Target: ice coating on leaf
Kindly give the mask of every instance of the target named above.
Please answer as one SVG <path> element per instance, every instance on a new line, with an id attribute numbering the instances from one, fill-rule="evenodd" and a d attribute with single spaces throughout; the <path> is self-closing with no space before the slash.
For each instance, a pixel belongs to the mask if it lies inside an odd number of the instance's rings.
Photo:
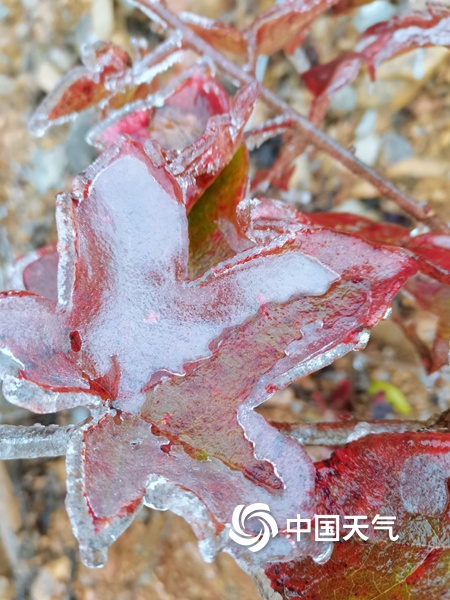
<path id="1" fill-rule="evenodd" d="M 410 239 L 406 246 L 408 250 L 412 251 L 419 261 L 421 271 L 444 284 L 450 284 L 450 236 L 441 234 L 432 234 L 431 233 L 417 236 Z"/>
<path id="2" fill-rule="evenodd" d="M 317 125 L 323 119 L 332 96 L 343 87 L 352 83 L 356 78 L 362 65 L 367 64 L 371 78 L 375 79 L 375 72 L 381 63 L 394 57 L 399 54 L 418 48 L 430 46 L 450 46 L 450 12 L 447 7 L 430 3 L 425 10 L 404 16 L 394 16 L 388 21 L 378 23 L 368 28 L 361 36 L 361 42 L 357 47 L 357 52 L 347 52 L 328 63 L 315 66 L 302 74 L 302 78 L 310 91 L 316 96 L 311 107 L 310 117 Z"/>
<path id="3" fill-rule="evenodd" d="M 387 245 L 394 245 L 398 246 L 407 245 L 410 239 L 410 233 L 407 228 L 391 223 L 380 223 L 368 218 L 349 213 L 311 213 L 305 216 L 305 221 L 314 224 L 320 225 L 331 228 L 336 231 L 346 233 L 356 234 L 371 242 Z"/>
<path id="4" fill-rule="evenodd" d="M 111 42 L 98 42 L 91 47 L 86 48 L 83 57 L 85 66 L 73 68 L 58 84 L 33 115 L 29 123 L 30 130 L 36 135 L 43 135 L 49 126 L 59 124 L 75 118 L 80 112 L 96 105 L 112 96 L 110 80 L 119 79 L 130 66 L 130 58 L 125 51 Z"/>
<path id="5" fill-rule="evenodd" d="M 183 12 L 178 16 L 198 35 L 218 50 L 248 57 L 252 62 L 257 54 L 269 55 L 283 49 L 291 54 L 302 43 L 309 30 L 311 23 L 321 14 L 337 3 L 337 0 L 287 0 L 272 7 L 256 16 L 253 22 L 247 27 L 240 30 L 228 24 L 201 17 L 192 13 Z"/>
<path id="6" fill-rule="evenodd" d="M 364 61 L 364 57 L 361 53 L 355 52 L 348 52 L 328 63 L 315 66 L 310 69 L 300 76 L 309 90 L 315 97 L 311 107 L 309 117 L 315 124 L 319 125 L 325 116 L 327 110 L 331 99 L 335 93 L 355 80 L 359 72 Z"/>
<path id="7" fill-rule="evenodd" d="M 156 475 L 195 495 L 209 514 L 218 535 L 230 522 L 236 502 L 269 501 L 280 527 L 292 511 L 311 512 L 315 470 L 302 448 L 266 423 L 253 409 L 294 379 L 328 363 L 362 343 L 361 332 L 381 319 L 397 290 L 415 270 L 414 262 L 401 250 L 374 247 L 361 239 L 306 224 L 304 217 L 289 209 L 290 226 L 282 229 L 283 205 L 267 201 L 262 212 L 247 210 L 245 200 L 237 206 L 235 220 L 219 194 L 211 196 L 204 218 L 212 220 L 216 244 L 227 248 L 227 258 L 194 240 L 203 230 L 191 228 L 191 243 L 196 250 L 190 260 L 202 265 L 203 276 L 193 280 L 188 277 L 188 221 L 181 191 L 176 180 L 155 153 L 152 160 L 140 145 L 127 141 L 97 161 L 76 183 L 74 194 L 59 199 L 59 285 L 69 289 L 62 304 L 27 292 L 3 294 L 0 298 L 1 347 L 20 362 L 19 376 L 10 380 L 10 388 L 28 380 L 60 395 L 52 397 L 49 410 L 73 406 L 79 392 L 93 396 L 92 407 L 103 401 L 103 410 L 72 439 L 68 455 L 68 510 L 87 563 L 102 563 L 105 549 L 129 522 L 140 505 L 149 482 Z M 226 196 L 236 206 L 245 186 L 246 159 L 242 149 L 230 173 L 241 172 Z M 286 552 L 292 545 L 286 537 L 271 545 L 272 558 L 319 553 L 313 545 Z M 260 218 L 272 214 L 272 226 Z M 235 241 L 249 240 L 243 250 Z M 235 102 L 250 107 L 245 97 Z"/>
<path id="8" fill-rule="evenodd" d="M 335 543 L 330 561 L 319 567 L 309 559 L 271 565 L 266 571 L 274 588 L 285 598 L 314 598 L 326 600 L 332 595 L 340 600 L 355 597 L 371 599 L 381 597 L 391 600 L 407 597 L 440 597 L 448 582 L 448 566 L 450 559 L 450 527 L 447 483 L 449 475 L 450 438 L 448 434 L 427 432 L 421 433 L 386 434 L 382 436 L 370 435 L 351 443 L 347 447 L 337 451 L 329 460 L 317 464 L 316 514 L 344 515 L 367 516 L 369 524 L 377 514 L 396 517 L 393 534 L 400 536 L 396 542 L 390 542 L 387 531 L 373 530 L 371 524 L 365 532 L 369 540 L 363 543 L 354 538 Z M 343 535 L 349 532 L 341 529 Z"/>
<path id="9" fill-rule="evenodd" d="M 450 454 L 431 454 L 426 455 L 414 456 L 405 461 L 400 480 L 402 500 L 407 511 L 411 514 L 422 514 L 428 516 L 441 516 L 448 507 L 449 496 L 447 483 L 450 476 Z M 420 473 L 420 479 L 417 478 L 417 473 Z"/>
<path id="10" fill-rule="evenodd" d="M 53 457 L 63 455 L 66 453 L 69 438 L 74 428 L 72 425 L 65 427 L 60 427 L 56 425 L 45 426 L 37 424 L 31 427 L 25 426 L 14 426 L 2 425 L 0 432 L 0 458 L 4 460 L 24 458 L 36 458 L 46 456 Z"/>
<path id="11" fill-rule="evenodd" d="M 426 10 L 404 16 L 394 16 L 389 21 L 378 23 L 368 28 L 361 37 L 370 39 L 375 35 L 375 40 L 363 50 L 372 73 L 384 61 L 400 53 L 406 52 L 418 47 L 435 46 L 450 46 L 450 9 L 444 5 L 429 3 Z"/>
<path id="12" fill-rule="evenodd" d="M 103 148 L 107 148 L 117 142 L 119 135 L 126 135 L 133 139 L 142 142 L 153 137 L 163 148 L 181 150 L 192 143 L 204 133 L 208 119 L 215 115 L 227 113 L 230 109 L 229 99 L 223 87 L 212 77 L 199 70 L 181 82 L 167 98 L 162 106 L 142 108 L 124 116 L 122 112 L 118 112 L 114 120 L 109 119 L 107 128 L 101 131 L 94 141 L 95 145 Z"/>

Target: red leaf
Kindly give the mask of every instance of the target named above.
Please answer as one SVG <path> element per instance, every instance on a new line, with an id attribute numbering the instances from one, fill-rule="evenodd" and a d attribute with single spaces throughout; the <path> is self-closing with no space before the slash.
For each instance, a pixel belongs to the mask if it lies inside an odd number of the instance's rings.
<path id="1" fill-rule="evenodd" d="M 330 101 L 333 95 L 338 91 L 355 80 L 364 61 L 364 54 L 356 52 L 349 52 L 340 56 L 331 62 L 313 67 L 301 75 L 301 77 L 308 89 L 314 94 L 315 98 L 310 110 L 310 119 L 316 124 L 320 124 L 324 117 Z"/>
<path id="2" fill-rule="evenodd" d="M 359 235 L 370 242 L 387 245 L 392 245 L 401 246 L 407 244 L 410 239 L 410 231 L 406 228 L 395 224 L 387 223 L 378 223 L 368 218 L 350 213 L 310 213 L 304 217 L 309 223 L 323 226 L 331 228 L 335 231 Z"/>
<path id="3" fill-rule="evenodd" d="M 393 296 L 416 267 L 402 250 L 374 247 L 359 238 L 304 224 L 304 219 L 291 209 L 289 215 L 297 223 L 286 236 L 282 230 L 283 204 L 267 202 L 258 213 L 246 199 L 238 206 L 235 220 L 219 194 L 206 198 L 204 217 L 213 220 L 212 235 L 221 231 L 215 242 L 234 254 L 194 280 L 188 279 L 188 224 L 180 188 L 162 161 L 150 160 L 139 145 L 129 141 L 97 161 L 75 185 L 75 193 L 58 200 L 59 252 L 58 303 L 27 292 L 0 295 L 0 345 L 20 363 L 20 369 L 9 388 L 13 402 L 36 409 L 36 399 L 31 404 L 22 380 L 63 394 L 51 404 L 51 411 L 74 405 L 77 392 L 103 415 L 83 428 L 69 450 L 69 474 L 83 485 L 68 484 L 68 502 L 72 524 L 89 561 L 95 562 L 94 549 L 105 549 L 139 506 L 152 476 L 162 477 L 177 489 L 188 490 L 203 504 L 218 533 L 230 520 L 233 508 L 240 502 L 268 501 L 280 526 L 292 510 L 311 511 L 314 471 L 310 460 L 301 447 L 270 426 L 252 409 L 297 377 L 317 369 L 359 345 L 362 331 L 374 325 L 384 314 Z M 194 260 L 204 268 L 222 258 L 206 243 L 202 253 L 195 235 L 203 235 L 201 228 L 191 227 Z M 230 170 L 241 169 L 240 180 L 228 188 L 231 198 L 239 199 L 245 179 L 240 158 Z M 297 555 L 318 551 L 310 546 L 294 550 Z M 261 217 L 271 215 L 273 227 L 262 226 Z M 246 244 L 245 251 L 236 246 L 237 234 Z M 194 521 L 198 535 L 205 536 L 197 517 Z M 45 398 L 37 410 L 46 411 Z M 233 554 L 241 549 L 231 541 Z"/>
<path id="4" fill-rule="evenodd" d="M 387 531 L 374 531 L 371 525 L 364 533 L 370 538 L 365 543 L 355 536 L 349 540 L 335 543 L 331 559 L 323 565 L 316 564 L 311 559 L 272 565 L 266 570 L 274 588 L 286 598 L 296 597 L 306 599 L 327 600 L 331 597 L 341 600 L 355 598 L 395 600 L 406 597 L 442 597 L 449 584 L 448 564 L 450 553 L 447 480 L 450 475 L 450 435 L 427 432 L 367 436 L 334 453 L 330 459 L 317 465 L 317 501 L 316 514 L 339 515 L 341 526 L 345 521 L 344 516 L 366 516 L 369 523 L 378 514 L 397 517 L 393 533 L 399 536 L 398 541 L 390 542 Z M 349 532 L 341 528 L 341 537 Z"/>
<path id="5" fill-rule="evenodd" d="M 213 47 L 222 52 L 228 52 L 240 56 L 245 56 L 247 52 L 247 42 L 242 32 L 236 28 L 228 24 L 187 12 L 182 12 L 177 16 L 183 21 L 200 37 Z"/>
<path id="6" fill-rule="evenodd" d="M 44 101 L 32 117 L 29 125 L 31 130 L 39 136 L 48 128 L 49 124 L 61 124 L 74 117 L 80 112 L 97 105 L 101 102 L 106 100 L 114 95 L 109 82 L 120 79 L 131 65 L 131 60 L 128 54 L 121 48 L 111 42 L 98 42 L 88 49 L 83 57 L 85 67 L 76 67 L 67 73 L 52 92 Z"/>
<path id="7" fill-rule="evenodd" d="M 375 40 L 365 47 L 363 53 L 368 63 L 370 71 L 374 75 L 375 70 L 382 62 L 402 53 L 410 51 L 416 48 L 430 46 L 450 46 L 450 10 L 444 5 L 430 5 L 426 10 L 405 16 L 395 16 L 388 21 L 377 23 L 366 30 L 361 37 L 363 39 L 375 36 Z"/>
<path id="8" fill-rule="evenodd" d="M 406 248 L 414 253 L 419 263 L 422 272 L 432 277 L 445 284 L 450 284 L 450 235 L 434 234 L 429 233 L 417 236 L 410 239 L 406 245 Z"/>
<path id="9" fill-rule="evenodd" d="M 23 284 L 26 290 L 52 300 L 57 300 L 57 279 L 58 257 L 56 244 L 51 244 L 40 249 L 31 255 L 32 261 L 27 258 L 27 264 L 23 269 Z"/>
<path id="10" fill-rule="evenodd" d="M 450 46 L 450 11 L 447 7 L 431 5 L 424 11 L 405 16 L 395 16 L 388 21 L 376 24 L 366 30 L 361 36 L 362 40 L 370 39 L 370 43 L 359 51 L 345 53 L 332 61 L 322 65 L 318 65 L 303 73 L 302 78 L 310 91 L 316 96 L 311 109 L 310 117 L 317 125 L 324 118 L 331 97 L 338 91 L 355 80 L 362 65 L 367 64 L 371 78 L 375 79 L 375 71 L 381 63 L 392 58 L 401 53 L 407 52 L 419 47 L 434 46 Z"/>
<path id="11" fill-rule="evenodd" d="M 318 2 L 311 0 L 288 0 L 278 4 L 256 16 L 253 22 L 245 31 L 245 36 L 250 42 L 254 40 L 258 54 L 269 55 L 283 49 L 292 54 L 302 42 L 309 31 L 309 27 L 315 19 L 335 4 L 337 0 L 322 0 Z"/>
<path id="12" fill-rule="evenodd" d="M 140 109 L 125 116 L 119 113 L 115 120 L 109 119 L 107 128 L 101 131 L 94 144 L 105 149 L 118 142 L 118 136 L 125 135 L 137 141 L 142 142 L 151 138 L 167 149 L 180 150 L 190 145 L 204 133 L 209 119 L 214 116 L 228 113 L 230 109 L 229 99 L 223 87 L 212 77 L 201 72 L 197 72 L 183 82 L 165 102 L 163 107 L 157 108 Z"/>

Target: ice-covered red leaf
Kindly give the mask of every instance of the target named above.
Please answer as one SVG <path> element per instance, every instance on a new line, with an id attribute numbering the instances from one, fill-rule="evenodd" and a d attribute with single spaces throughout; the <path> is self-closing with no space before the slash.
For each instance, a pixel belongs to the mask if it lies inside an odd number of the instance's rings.
<path id="1" fill-rule="evenodd" d="M 126 136 L 137 141 L 142 142 L 151 138 L 158 142 L 162 147 L 169 149 L 180 150 L 191 144 L 204 133 L 208 121 L 211 117 L 229 112 L 230 104 L 228 97 L 224 89 L 212 76 L 205 74 L 200 70 L 178 85 L 173 92 L 165 101 L 163 107 L 140 108 L 130 114 L 124 115 L 118 112 L 116 118 L 108 120 L 106 128 L 101 130 L 95 140 L 95 145 L 103 149 L 107 148 L 117 142 L 119 136 Z"/>
<path id="2" fill-rule="evenodd" d="M 394 245 L 401 246 L 408 243 L 410 239 L 410 233 L 407 228 L 391 223 L 380 223 L 368 218 L 350 213 L 339 213 L 312 213 L 305 215 L 305 219 L 310 223 L 319 225 L 331 228 L 336 231 L 346 233 L 357 234 L 371 242 L 387 245 Z"/>
<path id="3" fill-rule="evenodd" d="M 245 31 L 246 38 L 254 42 L 258 53 L 268 55 L 283 49 L 291 53 L 303 42 L 304 38 L 309 31 L 309 27 L 315 19 L 335 4 L 337 0 L 323 0 L 319 2 L 312 0 L 288 0 L 275 6 L 258 15 L 253 22 Z"/>
<path id="4" fill-rule="evenodd" d="M 246 161 L 242 150 L 224 181 L 224 197 L 206 198 L 203 217 L 213 222 L 207 236 L 221 231 L 216 243 L 233 251 L 224 261 L 219 252 L 211 257 L 210 244 L 198 245 L 191 259 L 203 272 L 207 260 L 215 264 L 200 277 L 188 278 L 188 221 L 180 187 L 161 158 L 150 158 L 139 144 L 129 141 L 97 161 L 76 183 L 74 194 L 59 197 L 57 220 L 59 230 L 58 301 L 46 299 L 29 292 L 7 293 L 0 296 L 0 345 L 4 352 L 19 363 L 14 377 L 8 365 L 8 397 L 16 403 L 46 412 L 45 396 L 37 408 L 24 383 L 60 394 L 48 407 L 53 410 L 75 405 L 78 392 L 98 408 L 95 418 L 81 429 L 68 450 L 68 508 L 87 562 L 98 563 L 97 553 L 107 547 L 141 504 L 145 489 L 147 502 L 155 504 L 155 487 L 148 487 L 154 476 L 172 486 L 173 493 L 193 493 L 217 535 L 230 521 L 233 507 L 240 502 L 268 501 L 280 528 L 291 511 L 312 511 L 314 469 L 303 448 L 274 429 L 253 409 L 289 382 L 328 363 L 365 341 L 365 331 L 381 319 L 398 289 L 415 271 L 415 264 L 402 249 L 371 246 L 360 238 L 303 223 L 302 216 L 287 236 L 281 225 L 285 212 L 282 204 L 266 201 L 264 210 L 253 210 L 255 203 L 244 199 L 237 208 L 239 217 L 233 220 L 230 208 L 222 204 L 225 197 L 235 204 L 244 190 Z M 260 558 L 317 554 L 316 546 L 296 548 L 283 534 Z M 186 510 L 200 537 L 205 537 L 203 520 Z M 240 547 L 228 540 L 230 552 L 239 553 Z M 202 235 L 193 222 L 193 240 Z M 237 234 L 247 247 L 236 245 Z M 294 223 L 297 213 L 289 209 Z"/>
<path id="5" fill-rule="evenodd" d="M 293 53 L 297 47 L 301 45 L 309 31 L 309 27 L 315 19 L 334 5 L 339 0 L 322 0 L 318 2 L 311 0 L 288 0 L 282 3 L 278 3 L 269 9 L 258 14 L 249 26 L 240 30 L 228 24 L 199 16 L 195 14 L 182 12 L 179 16 L 198 35 L 214 47 L 223 52 L 229 52 L 241 56 L 255 56 L 259 54 L 270 55 L 280 50 L 284 50 L 289 53 Z"/>
<path id="6" fill-rule="evenodd" d="M 374 77 L 375 70 L 384 61 L 402 53 L 410 51 L 416 48 L 430 46 L 450 46 L 450 9 L 444 5 L 430 3 L 426 10 L 403 16 L 394 16 L 388 21 L 377 23 L 366 30 L 362 35 L 362 39 L 374 40 L 362 50 L 367 61 L 370 71 Z"/>
<path id="7" fill-rule="evenodd" d="M 240 56 L 245 56 L 247 52 L 247 42 L 242 32 L 231 25 L 191 13 L 187 12 L 181 12 L 178 17 L 187 24 L 196 34 L 207 42 L 213 47 L 222 52 L 228 52 Z"/>
<path id="8" fill-rule="evenodd" d="M 446 6 L 430 4 L 425 10 L 404 16 L 395 16 L 388 21 L 378 23 L 368 28 L 361 36 L 362 43 L 357 46 L 357 52 L 351 52 L 345 53 L 328 63 L 315 66 L 303 73 L 302 78 L 308 88 L 315 96 L 311 109 L 310 117 L 318 124 L 325 114 L 332 96 L 338 91 L 355 80 L 363 64 L 367 65 L 370 76 L 374 79 L 376 70 L 381 63 L 398 55 L 420 47 L 435 46 L 450 46 L 450 11 Z"/>
<path id="9" fill-rule="evenodd" d="M 407 249 L 413 252 L 420 264 L 420 270 L 424 273 L 445 284 L 450 284 L 450 236 L 442 234 L 432 234 L 430 233 L 417 236 L 410 239 L 406 245 Z"/>
<path id="10" fill-rule="evenodd" d="M 313 67 L 301 75 L 302 79 L 309 90 L 315 97 L 310 110 L 310 118 L 314 123 L 319 124 L 323 119 L 325 115 L 330 101 L 334 94 L 345 86 L 353 82 L 357 76 L 364 61 L 364 57 L 362 53 L 358 52 L 349 52 L 343 54 L 329 63 L 321 64 Z"/>
<path id="11" fill-rule="evenodd" d="M 362 531 L 370 538 L 363 543 L 356 535 L 349 540 L 336 542 L 330 560 L 324 565 L 318 565 L 309 559 L 271 565 L 266 571 L 274 587 L 286 598 L 326 600 L 331 597 L 341 600 L 351 598 L 396 600 L 409 597 L 426 597 L 441 598 L 449 583 L 450 541 L 450 522 L 447 481 L 450 476 L 450 435 L 428 432 L 367 436 L 334 453 L 329 460 L 317 464 L 317 499 L 316 514 L 338 515 L 341 519 L 341 537 L 349 532 L 342 528 L 346 516 L 366 516 L 369 529 Z M 396 517 L 393 534 L 399 536 L 397 541 L 390 541 L 387 531 L 373 529 L 371 522 L 377 514 Z"/>
<path id="12" fill-rule="evenodd" d="M 48 127 L 49 123 L 56 124 L 62 123 L 75 116 L 80 112 L 97 105 L 113 96 L 112 87 L 107 83 L 115 79 L 120 79 L 131 65 L 131 60 L 128 54 L 121 48 L 111 42 L 98 42 L 86 50 L 83 56 L 85 66 L 75 67 L 66 75 L 34 114 L 30 122 L 30 129 L 39 135 Z"/>
<path id="13" fill-rule="evenodd" d="M 16 267 L 20 279 L 18 283 L 19 287 L 42 296 L 51 300 L 57 300 L 57 278 L 58 256 L 56 244 L 50 244 L 17 260 Z"/>

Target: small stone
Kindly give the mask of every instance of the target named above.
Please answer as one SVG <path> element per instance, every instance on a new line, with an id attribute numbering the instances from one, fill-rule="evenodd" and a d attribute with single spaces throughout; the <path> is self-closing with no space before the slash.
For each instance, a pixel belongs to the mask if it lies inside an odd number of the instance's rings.
<path id="1" fill-rule="evenodd" d="M 64 600 L 67 596 L 67 585 L 70 579 L 71 573 L 71 565 L 70 560 L 65 555 L 46 564 L 38 573 L 30 588 L 30 596 L 31 600 Z"/>
<path id="2" fill-rule="evenodd" d="M 9 13 L 9 9 L 5 7 L 1 2 L 0 5 L 0 21 L 7 17 Z"/>
<path id="3" fill-rule="evenodd" d="M 407 159 L 413 156 L 413 151 L 411 145 L 407 139 L 400 135 L 393 132 L 386 132 L 382 138 L 382 154 L 384 162 L 390 165 L 394 164 L 402 160 Z"/>
<path id="4" fill-rule="evenodd" d="M 106 40 L 110 38 L 114 27 L 114 13 L 112 0 L 93 0 L 91 7 L 92 26 L 95 33 L 100 40 Z"/>
<path id="5" fill-rule="evenodd" d="M 34 153 L 31 167 L 24 168 L 24 173 L 25 177 L 35 188 L 39 194 L 43 195 L 50 190 L 63 187 L 63 179 L 67 164 L 66 154 L 64 150 L 64 146 L 60 145 L 49 151 L 38 149 Z"/>
<path id="6" fill-rule="evenodd" d="M 11 95 L 15 92 L 16 88 L 16 84 L 15 80 L 11 77 L 5 76 L 7 75 L 0 74 L 0 96 L 7 96 Z"/>
<path id="7" fill-rule="evenodd" d="M 36 73 L 36 79 L 38 86 L 39 84 L 40 89 L 48 93 L 54 88 L 61 78 L 61 73 L 50 61 L 44 61 L 40 63 Z"/>
<path id="8" fill-rule="evenodd" d="M 378 118 L 378 114 L 376 110 L 370 109 L 366 111 L 356 129 L 355 132 L 356 137 L 361 138 L 365 137 L 373 132 L 376 126 Z"/>
<path id="9" fill-rule="evenodd" d="M 355 153 L 356 157 L 370 166 L 374 165 L 378 157 L 381 147 L 381 137 L 374 133 L 371 133 L 361 138 L 357 138 L 354 143 Z"/>

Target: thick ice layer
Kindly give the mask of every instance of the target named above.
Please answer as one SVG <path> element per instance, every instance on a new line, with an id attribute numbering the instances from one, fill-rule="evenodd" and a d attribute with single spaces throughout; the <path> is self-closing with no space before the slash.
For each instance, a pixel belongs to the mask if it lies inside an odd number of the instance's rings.
<path id="1" fill-rule="evenodd" d="M 156 153 L 151 160 L 138 145 L 128 141 L 92 166 L 76 183 L 74 195 L 59 198 L 58 301 L 23 291 L 0 296 L 1 347 L 17 364 L 16 372 L 7 371 L 7 387 L 17 403 L 40 411 L 74 406 L 77 398 L 93 407 L 102 402 L 105 411 L 73 435 L 68 452 L 68 510 L 87 563 L 102 564 L 107 546 L 129 525 L 155 475 L 193 495 L 202 507 L 197 518 L 191 503 L 185 508 L 203 540 L 205 554 L 224 545 L 234 556 L 244 555 L 222 538 L 237 503 L 268 503 L 281 530 L 294 514 L 313 515 L 315 470 L 303 448 L 274 429 L 252 409 L 294 379 L 324 365 L 367 341 L 364 330 L 382 318 L 392 297 L 416 266 L 402 250 L 374 247 L 361 239 L 305 224 L 305 219 L 290 209 L 267 201 L 263 215 L 250 206 L 235 213 L 228 208 L 237 204 L 245 188 L 245 170 L 219 194 L 205 196 L 201 217 L 193 215 L 190 231 L 193 253 L 189 272 L 205 273 L 195 280 L 188 279 L 188 219 L 179 186 Z M 296 548 L 284 533 L 266 548 L 264 560 L 311 554 L 319 561 L 323 553 L 310 544 Z M 30 395 L 35 383 L 47 389 L 36 404 Z M 246 154 L 241 154 L 230 172 L 239 173 Z M 211 219 L 206 237 L 198 224 Z M 249 96 L 235 100 L 249 107 Z M 283 215 L 295 226 L 283 226 Z M 204 525 L 206 513 L 211 525 Z"/>

